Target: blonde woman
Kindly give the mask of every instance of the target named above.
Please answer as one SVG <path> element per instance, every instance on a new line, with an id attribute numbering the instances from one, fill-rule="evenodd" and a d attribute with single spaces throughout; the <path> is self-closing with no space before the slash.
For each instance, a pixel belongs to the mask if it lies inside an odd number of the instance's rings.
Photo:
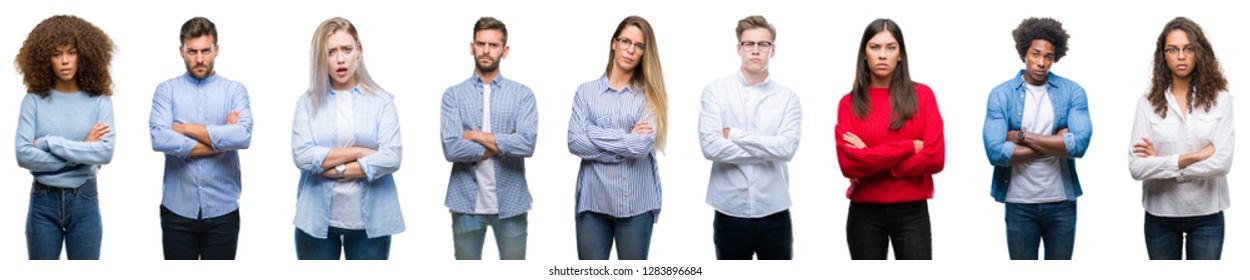
<path id="1" fill-rule="evenodd" d="M 392 173 L 399 169 L 402 155 L 400 127 L 392 96 L 374 82 L 364 64 L 362 46 L 356 28 L 345 18 L 333 18 L 323 22 L 317 29 L 312 40 L 310 59 L 312 63 L 309 89 L 298 101 L 293 124 L 292 151 L 294 162 L 301 172 L 297 201 L 295 241 L 298 259 L 339 259 L 341 253 L 348 259 L 388 259 L 391 235 L 401 233 L 405 229 Z"/>
<path id="2" fill-rule="evenodd" d="M 619 24 L 609 42 L 609 59 L 604 75 L 598 79 L 582 84 L 576 92 L 569 124 L 568 137 L 569 151 L 582 159 L 577 181 L 575 214 L 579 260 L 607 260 L 613 244 L 617 243 L 617 259 L 647 259 L 652 228 L 657 219 L 661 204 L 661 186 L 655 156 L 655 150 L 663 150 L 666 138 L 667 118 L 667 101 L 656 40 L 650 24 L 640 16 L 629 16 Z"/>

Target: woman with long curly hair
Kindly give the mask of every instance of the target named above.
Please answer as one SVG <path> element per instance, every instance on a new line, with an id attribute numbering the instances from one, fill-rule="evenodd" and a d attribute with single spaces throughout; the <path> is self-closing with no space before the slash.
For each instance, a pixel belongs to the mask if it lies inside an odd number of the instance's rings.
<path id="1" fill-rule="evenodd" d="M 1157 39 L 1151 88 L 1138 102 L 1128 156 L 1130 172 L 1135 180 L 1142 181 L 1143 203 L 1146 212 L 1144 230 L 1149 259 L 1182 259 L 1182 248 L 1186 259 L 1220 259 L 1225 229 L 1223 211 L 1230 207 L 1227 176 L 1232 164 L 1234 149 L 1234 117 L 1233 98 L 1227 91 L 1227 83 L 1211 45 L 1200 26 L 1189 19 L 1179 16 L 1168 23 Z"/>
<path id="2" fill-rule="evenodd" d="M 69 259 L 98 259 L 102 241 L 102 226 L 97 193 L 97 173 L 101 166 L 110 162 L 114 151 L 115 134 L 111 130 L 113 124 L 112 87 L 109 66 L 115 47 L 105 32 L 83 19 L 68 15 L 57 15 L 44 20 L 31 31 L 14 61 L 28 91 L 22 101 L 16 138 L 16 155 L 19 166 L 28 169 L 34 177 L 26 227 L 27 246 L 30 259 L 59 259 L 63 245 Z"/>

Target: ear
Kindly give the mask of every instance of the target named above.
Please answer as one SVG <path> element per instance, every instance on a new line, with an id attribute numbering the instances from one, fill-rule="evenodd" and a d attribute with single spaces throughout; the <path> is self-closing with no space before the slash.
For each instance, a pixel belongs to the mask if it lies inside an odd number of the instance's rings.
<path id="1" fill-rule="evenodd" d="M 475 43 L 472 41 L 470 41 L 469 44 L 470 55 L 475 58 L 476 58 L 476 52 L 474 48 Z"/>
<path id="2" fill-rule="evenodd" d="M 777 44 L 776 46 L 775 42 L 770 50 L 769 55 L 768 53 L 769 58 L 773 58 L 774 57 L 777 50 Z"/>
<path id="3" fill-rule="evenodd" d="M 508 54 L 510 50 L 510 46 L 506 45 L 504 45 L 502 51 L 502 53 L 500 57 L 500 60 L 507 58 Z"/>
<path id="4" fill-rule="evenodd" d="M 214 44 L 213 47 L 213 57 L 215 57 L 220 54 L 220 47 L 218 44 Z"/>

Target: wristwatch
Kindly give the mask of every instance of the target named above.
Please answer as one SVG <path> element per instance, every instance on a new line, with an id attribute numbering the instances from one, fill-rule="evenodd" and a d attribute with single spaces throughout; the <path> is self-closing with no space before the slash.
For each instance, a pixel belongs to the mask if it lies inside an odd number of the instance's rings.
<path id="1" fill-rule="evenodd" d="M 1016 143 L 1019 144 L 1023 143 L 1025 139 L 1025 132 L 1023 131 L 1019 131 L 1017 134 L 1017 136 Z"/>
<path id="2" fill-rule="evenodd" d="M 334 168 L 336 172 L 337 178 L 343 178 L 346 169 L 346 165 L 344 164 L 339 164 L 334 167 Z"/>

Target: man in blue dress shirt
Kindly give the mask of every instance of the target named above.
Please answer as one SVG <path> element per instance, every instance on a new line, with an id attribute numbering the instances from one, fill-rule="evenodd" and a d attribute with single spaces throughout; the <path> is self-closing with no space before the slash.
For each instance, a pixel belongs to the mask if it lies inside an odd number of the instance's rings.
<path id="1" fill-rule="evenodd" d="M 189 19 L 182 27 L 180 37 L 180 52 L 186 64 L 187 73 L 161 83 L 155 90 L 150 118 L 150 131 L 153 149 L 165 155 L 163 194 L 160 210 L 164 259 L 234 259 L 237 247 L 240 222 L 238 199 L 241 193 L 241 173 L 237 150 L 249 148 L 253 123 L 248 94 L 243 85 L 215 74 L 213 67 L 219 49 L 215 24 L 203 17 Z"/>

